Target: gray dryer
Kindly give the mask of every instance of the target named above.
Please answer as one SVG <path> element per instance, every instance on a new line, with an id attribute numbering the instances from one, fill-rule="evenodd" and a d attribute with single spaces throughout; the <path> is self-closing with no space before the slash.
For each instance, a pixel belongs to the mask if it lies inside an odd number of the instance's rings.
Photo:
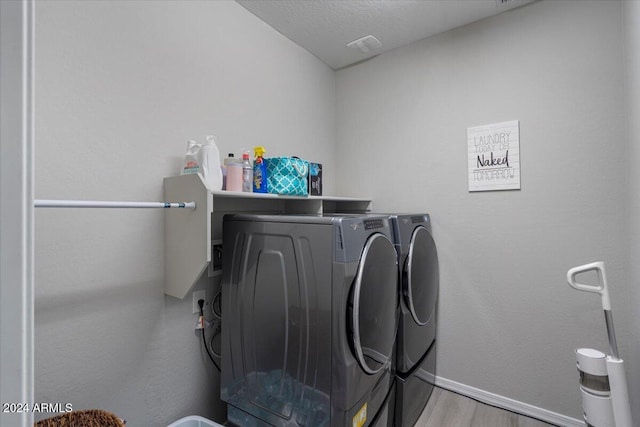
<path id="1" fill-rule="evenodd" d="M 400 318 L 397 341 L 396 366 L 396 390 L 395 427 L 414 426 L 432 393 L 435 376 L 436 352 L 436 310 L 439 285 L 439 272 L 437 251 L 431 232 L 431 222 L 428 214 L 415 214 L 411 215 L 392 215 L 391 219 L 400 272 Z"/>
<path id="2" fill-rule="evenodd" d="M 221 398 L 228 403 L 228 422 L 242 427 L 259 426 L 336 426 L 388 426 L 392 424 L 394 402 L 390 398 L 393 380 L 391 372 L 398 318 L 397 255 L 391 239 L 392 233 L 388 216 L 343 217 L 256 215 L 225 215 L 223 226 L 222 344 Z"/>

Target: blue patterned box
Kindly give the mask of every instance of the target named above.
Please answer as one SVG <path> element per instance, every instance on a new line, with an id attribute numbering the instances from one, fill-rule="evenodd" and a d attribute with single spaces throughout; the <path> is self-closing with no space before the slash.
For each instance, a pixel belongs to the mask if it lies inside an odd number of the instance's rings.
<path id="1" fill-rule="evenodd" d="M 264 159 L 267 170 L 267 189 L 269 193 L 284 195 L 308 196 L 308 182 L 307 178 L 309 170 L 309 163 L 305 160 L 300 159 L 296 157 L 274 157 Z"/>

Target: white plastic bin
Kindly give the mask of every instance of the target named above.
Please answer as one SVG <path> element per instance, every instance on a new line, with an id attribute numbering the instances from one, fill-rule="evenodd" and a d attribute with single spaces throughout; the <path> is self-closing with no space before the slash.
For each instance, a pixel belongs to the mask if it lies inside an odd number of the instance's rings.
<path id="1" fill-rule="evenodd" d="M 222 425 L 214 422 L 205 418 L 198 416 L 190 416 L 179 419 L 166 427 L 223 427 Z"/>

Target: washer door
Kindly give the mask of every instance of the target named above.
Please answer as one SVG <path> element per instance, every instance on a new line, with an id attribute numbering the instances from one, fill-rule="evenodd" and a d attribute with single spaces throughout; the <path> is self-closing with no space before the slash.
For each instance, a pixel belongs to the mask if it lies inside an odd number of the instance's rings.
<path id="1" fill-rule="evenodd" d="M 391 360 L 394 347 L 398 318 L 398 293 L 397 256 L 393 244 L 385 235 L 378 233 L 372 235 L 366 242 L 359 264 L 351 295 L 351 317 L 352 345 L 356 357 L 363 370 L 369 374 L 375 374 L 389 365 Z"/>
<path id="2" fill-rule="evenodd" d="M 413 231 L 403 276 L 403 292 L 405 303 L 409 310 L 413 319 L 418 325 L 423 326 L 429 322 L 435 310 L 436 301 L 438 292 L 439 280 L 438 258 L 435 243 L 429 231 L 424 226 L 419 226 Z"/>

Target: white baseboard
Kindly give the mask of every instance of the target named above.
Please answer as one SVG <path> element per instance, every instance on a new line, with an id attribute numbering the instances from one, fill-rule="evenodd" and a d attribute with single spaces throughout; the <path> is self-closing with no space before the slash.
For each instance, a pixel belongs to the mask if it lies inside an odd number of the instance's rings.
<path id="1" fill-rule="evenodd" d="M 537 407 L 509 398 L 492 393 L 444 378 L 436 376 L 435 381 L 436 386 L 468 397 L 487 404 L 541 420 L 558 426 L 567 427 L 585 427 L 584 420 L 573 418 L 541 408 Z"/>

